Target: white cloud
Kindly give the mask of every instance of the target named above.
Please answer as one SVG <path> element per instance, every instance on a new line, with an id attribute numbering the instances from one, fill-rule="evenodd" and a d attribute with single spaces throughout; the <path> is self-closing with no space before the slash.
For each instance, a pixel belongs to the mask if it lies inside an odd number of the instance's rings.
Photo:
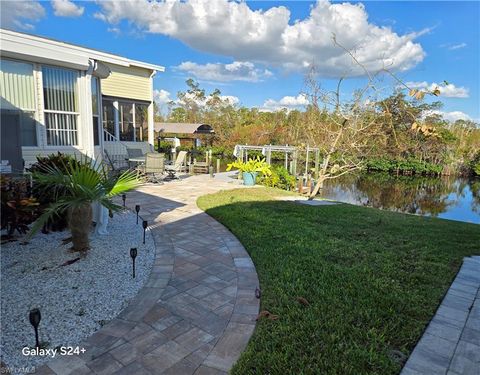
<path id="1" fill-rule="evenodd" d="M 121 34 L 121 30 L 117 27 L 109 27 L 107 30 L 107 31 L 112 33 L 118 36 L 119 35 Z"/>
<path id="2" fill-rule="evenodd" d="M 300 109 L 304 107 L 309 104 L 308 98 L 304 94 L 300 94 L 296 97 L 292 96 L 285 96 L 279 100 L 269 99 L 266 100 L 263 105 L 260 109 L 262 111 L 276 111 L 284 109 L 291 110 L 296 109 Z"/>
<path id="3" fill-rule="evenodd" d="M 465 43 L 461 43 L 459 44 L 453 45 L 448 48 L 450 50 L 455 50 L 463 48 L 464 48 L 468 45 Z"/>
<path id="4" fill-rule="evenodd" d="M 187 92 L 185 96 L 186 98 L 194 101 L 198 106 L 202 107 L 206 106 L 208 101 L 212 99 L 212 95 L 210 95 L 206 96 L 203 100 L 201 99 L 195 98 L 194 94 L 191 94 Z M 226 105 L 235 105 L 239 103 L 240 102 L 239 98 L 235 96 L 225 95 L 219 95 L 220 100 Z M 174 101 L 177 104 L 184 104 L 184 100 L 178 99 Z"/>
<path id="5" fill-rule="evenodd" d="M 438 84 L 434 82 L 430 84 L 424 81 L 425 82 L 407 82 L 406 85 L 410 88 L 414 88 L 432 91 L 437 87 L 440 91 L 440 96 L 454 98 L 469 98 L 469 90 L 464 87 L 457 87 L 453 84 L 449 83 L 448 85 Z"/>
<path id="6" fill-rule="evenodd" d="M 430 112 L 432 114 L 436 114 L 440 115 L 446 120 L 452 122 L 454 122 L 458 120 L 466 120 L 473 121 L 473 119 L 467 114 L 463 112 L 459 111 L 452 111 L 448 112 L 435 110 Z M 428 116 L 429 113 L 425 114 Z"/>
<path id="7" fill-rule="evenodd" d="M 157 90 L 155 89 L 153 95 L 154 93 L 154 101 L 160 106 L 168 104 L 173 99 L 170 97 L 171 93 L 169 91 L 161 89 L 162 90 Z"/>
<path id="8" fill-rule="evenodd" d="M 215 63 L 208 63 L 203 65 L 188 61 L 185 61 L 175 68 L 188 73 L 199 79 L 216 82 L 240 81 L 253 82 L 258 82 L 274 75 L 269 70 L 256 68 L 254 64 L 250 62 L 243 62 L 235 61 L 229 64 Z"/>
<path id="9" fill-rule="evenodd" d="M 158 90 L 154 89 L 154 99 L 157 104 L 161 107 L 166 105 L 172 102 L 178 105 L 184 104 L 182 100 L 177 99 L 173 99 L 170 92 L 162 89 Z M 235 96 L 225 95 L 220 95 L 219 97 L 225 104 L 234 105 L 238 104 L 240 102 L 239 98 Z M 189 99 L 193 99 L 199 107 L 204 107 L 206 104 L 212 97 L 211 95 L 207 96 L 204 100 L 194 99 L 194 94 L 187 93 L 186 96 Z"/>
<path id="10" fill-rule="evenodd" d="M 325 0 L 318 1 L 311 9 L 309 16 L 301 20 L 291 21 L 290 10 L 283 6 L 270 7 L 266 10 L 253 10 L 244 2 L 221 0 L 188 0 L 180 2 L 166 1 L 129 0 L 100 2 L 101 11 L 95 16 L 111 24 L 116 24 L 124 20 L 144 31 L 166 35 L 178 39 L 190 47 L 204 52 L 230 57 L 237 61 L 247 61 L 282 67 L 291 70 L 303 70 L 313 62 L 322 76 L 330 77 L 364 75 L 363 69 L 352 63 L 352 59 L 340 48 L 332 43 L 332 34 L 337 35 L 337 40 L 347 49 L 354 50 L 356 58 L 370 71 L 377 71 L 386 66 L 394 70 L 404 71 L 414 66 L 423 60 L 425 54 L 420 44 L 413 42 L 418 33 L 399 35 L 389 27 L 380 27 L 368 22 L 368 15 L 362 4 L 338 3 L 332 4 Z"/>
<path id="11" fill-rule="evenodd" d="M 467 44 L 463 42 L 464 43 L 454 44 L 451 43 L 443 44 L 439 47 L 447 48 L 449 50 L 456 50 L 464 48 L 468 45 Z"/>
<path id="12" fill-rule="evenodd" d="M 57 16 L 66 17 L 79 17 L 83 15 L 84 11 L 84 7 L 79 6 L 69 0 L 52 0 L 51 3 L 54 10 L 54 14 Z"/>
<path id="13" fill-rule="evenodd" d="M 41 4 L 37 1 L 0 1 L 0 10 L 1 16 L 0 20 L 2 28 L 20 29 L 27 30 L 32 30 L 36 26 L 31 22 L 37 22 L 45 16 L 45 10 Z"/>
<path id="14" fill-rule="evenodd" d="M 220 95 L 220 99 L 225 102 L 228 102 L 228 104 L 233 105 L 239 104 L 240 101 L 238 97 L 229 95 Z"/>

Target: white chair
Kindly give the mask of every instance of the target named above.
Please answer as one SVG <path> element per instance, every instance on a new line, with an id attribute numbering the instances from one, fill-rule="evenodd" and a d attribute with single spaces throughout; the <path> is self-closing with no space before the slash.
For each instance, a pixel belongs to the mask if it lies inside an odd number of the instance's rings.
<path id="1" fill-rule="evenodd" d="M 186 159 L 187 153 L 186 151 L 180 151 L 178 154 L 176 159 L 173 165 L 165 165 L 165 170 L 168 174 L 168 178 L 174 179 L 179 177 L 177 175 L 178 172 L 182 172 L 186 163 Z"/>

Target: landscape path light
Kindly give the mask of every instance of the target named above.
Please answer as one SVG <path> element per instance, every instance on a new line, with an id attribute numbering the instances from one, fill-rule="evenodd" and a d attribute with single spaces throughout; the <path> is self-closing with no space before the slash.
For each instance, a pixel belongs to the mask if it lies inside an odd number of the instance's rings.
<path id="1" fill-rule="evenodd" d="M 140 205 L 136 205 L 135 207 L 136 215 L 136 224 L 138 225 L 139 212 L 140 210 Z"/>
<path id="2" fill-rule="evenodd" d="M 137 248 L 131 248 L 130 251 L 130 256 L 132 259 L 132 277 L 135 278 L 135 260 L 137 256 Z"/>
<path id="3" fill-rule="evenodd" d="M 124 207 L 126 207 L 126 194 L 122 194 L 123 206 Z"/>
<path id="4" fill-rule="evenodd" d="M 40 346 L 39 340 L 38 329 L 41 319 L 41 314 L 39 308 L 35 308 L 30 311 L 29 316 L 29 320 L 35 331 L 35 337 L 36 347 L 39 348 Z"/>
<path id="5" fill-rule="evenodd" d="M 146 234 L 146 230 L 148 226 L 148 222 L 145 220 L 143 220 L 143 230 L 144 228 L 143 237 L 143 244 L 145 244 Z"/>

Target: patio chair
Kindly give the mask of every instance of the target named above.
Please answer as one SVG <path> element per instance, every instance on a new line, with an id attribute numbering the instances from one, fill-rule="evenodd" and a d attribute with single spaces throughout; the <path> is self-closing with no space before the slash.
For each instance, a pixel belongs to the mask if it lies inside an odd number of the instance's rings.
<path id="1" fill-rule="evenodd" d="M 135 158 L 144 157 L 145 155 L 142 149 L 138 148 L 127 148 L 127 152 L 128 158 Z"/>
<path id="2" fill-rule="evenodd" d="M 168 174 L 168 178 L 173 179 L 178 178 L 177 173 L 182 171 L 184 169 L 184 165 L 186 161 L 187 152 L 185 151 L 180 151 L 178 154 L 176 159 L 173 165 L 167 165 L 165 166 L 165 170 Z"/>
<path id="3" fill-rule="evenodd" d="M 147 182 L 159 183 L 162 182 L 161 178 L 165 171 L 164 154 L 156 153 L 147 153 L 145 156 L 145 164 L 141 165 L 138 170 L 145 175 Z"/>
<path id="4" fill-rule="evenodd" d="M 138 166 L 138 162 L 136 161 L 132 161 L 129 159 L 141 158 L 145 157 L 145 154 L 142 149 L 138 148 L 127 148 L 129 147 L 126 148 L 127 152 L 127 157 L 126 159 L 130 168 L 133 166 L 130 164 L 135 163 L 132 165 L 137 166 Z"/>
<path id="5" fill-rule="evenodd" d="M 104 155 L 108 165 L 109 165 L 111 172 L 115 175 L 120 174 L 127 170 L 128 168 L 125 162 L 120 162 L 122 161 L 116 159 L 114 156 L 109 154 L 107 150 L 104 150 Z"/>

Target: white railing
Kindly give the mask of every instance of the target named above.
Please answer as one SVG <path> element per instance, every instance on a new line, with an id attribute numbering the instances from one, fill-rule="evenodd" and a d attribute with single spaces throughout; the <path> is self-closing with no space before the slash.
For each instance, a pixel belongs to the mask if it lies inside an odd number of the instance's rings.
<path id="1" fill-rule="evenodd" d="M 104 141 L 109 142 L 118 142 L 119 140 L 118 138 L 109 132 L 105 129 L 103 129 L 104 135 Z"/>

